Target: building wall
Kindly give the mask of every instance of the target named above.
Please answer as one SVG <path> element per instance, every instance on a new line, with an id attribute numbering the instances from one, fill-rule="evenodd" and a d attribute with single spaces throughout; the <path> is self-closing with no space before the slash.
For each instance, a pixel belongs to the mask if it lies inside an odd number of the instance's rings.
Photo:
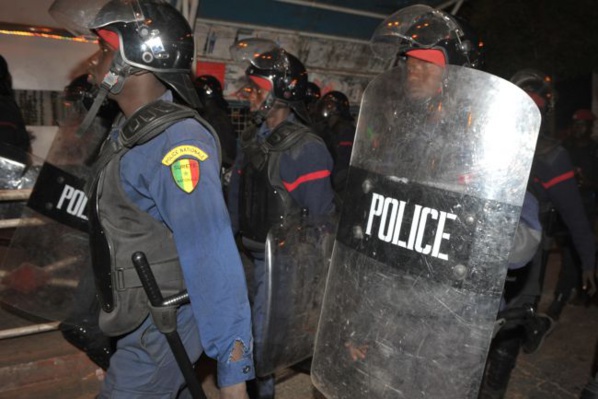
<path id="1" fill-rule="evenodd" d="M 387 67 L 386 63 L 374 58 L 367 41 L 305 33 L 280 29 L 271 29 L 210 20 L 198 19 L 195 27 L 196 49 L 198 73 L 216 72 L 224 83 L 225 97 L 231 102 L 233 119 L 238 130 L 244 128 L 248 115 L 236 94 L 243 84 L 245 66 L 232 60 L 229 49 L 237 39 L 256 37 L 271 39 L 299 58 L 306 66 L 310 80 L 320 86 L 323 94 L 332 90 L 339 90 L 347 95 L 354 109 L 358 107 L 363 91 L 371 79 Z M 27 123 L 34 138 L 34 154 L 43 158 L 56 126 L 55 117 L 60 93 L 72 79 L 85 71 L 87 60 L 97 49 L 97 44 L 54 39 L 0 34 L 1 52 L 8 62 L 18 102 L 21 106 Z"/>
<path id="2" fill-rule="evenodd" d="M 358 105 L 363 91 L 371 79 L 388 67 L 388 63 L 375 58 L 366 41 L 314 35 L 291 31 L 257 28 L 199 19 L 195 29 L 196 36 L 198 67 L 206 66 L 206 73 L 211 68 L 218 70 L 219 65 L 224 71 L 224 90 L 226 98 L 235 99 L 235 94 L 243 84 L 244 71 L 248 65 L 235 63 L 231 58 L 229 48 L 237 40 L 251 37 L 271 39 L 296 56 L 305 64 L 309 79 L 321 87 L 323 94 L 334 89 L 346 94 L 353 105 Z"/>

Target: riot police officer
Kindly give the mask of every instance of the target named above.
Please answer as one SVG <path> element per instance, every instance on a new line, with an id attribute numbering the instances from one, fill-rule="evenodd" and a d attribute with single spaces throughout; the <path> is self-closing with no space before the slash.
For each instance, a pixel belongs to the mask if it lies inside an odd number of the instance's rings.
<path id="1" fill-rule="evenodd" d="M 319 86 L 314 82 L 308 81 L 306 91 L 305 100 L 305 104 L 309 115 L 313 120 L 315 110 L 315 106 L 317 102 L 321 97 L 321 90 Z"/>
<path id="2" fill-rule="evenodd" d="M 234 226 L 238 229 L 244 249 L 248 252 L 253 262 L 252 311 L 256 353 L 263 344 L 264 321 L 268 294 L 265 289 L 266 267 L 264 260 L 264 244 L 269 230 L 289 217 L 303 212 L 313 216 L 334 212 L 334 193 L 331 185 L 332 159 L 323 141 L 307 126 L 309 119 L 305 106 L 305 95 L 307 84 L 307 75 L 304 65 L 293 55 L 280 47 L 263 53 L 251 60 L 251 64 L 246 70 L 247 84 L 243 91 L 247 94 L 254 122 L 240 136 L 240 152 L 235 163 L 229 194 L 229 207 Z M 274 398 L 274 376 L 268 376 L 257 380 L 256 399 Z"/>
<path id="3" fill-rule="evenodd" d="M 56 136 L 46 161 L 56 165 L 60 165 L 63 169 L 84 179 L 89 179 L 90 165 L 96 160 L 101 144 L 105 139 L 118 112 L 118 105 L 113 100 L 107 99 L 101 105 L 92 124 L 85 137 L 79 137 L 74 133 L 93 103 L 97 88 L 88 81 L 88 75 L 84 74 L 75 78 L 64 88 L 58 108 L 58 123 L 61 130 Z M 60 323 L 59 328 L 64 338 L 70 343 L 84 352 L 90 359 L 104 370 L 108 369 L 110 357 L 114 350 L 114 339 L 103 334 L 98 325 L 100 306 L 94 291 L 93 273 L 87 262 L 81 276 L 75 294 L 75 302 L 72 310 L 65 320 Z M 86 143 L 81 145 L 83 139 Z"/>
<path id="4" fill-rule="evenodd" d="M 219 136 L 222 152 L 222 160 L 224 168 L 230 168 L 235 159 L 237 147 L 236 134 L 232 123 L 228 113 L 229 109 L 229 105 L 224 97 L 221 83 L 217 78 L 211 75 L 202 75 L 195 78 L 194 83 L 196 89 L 202 106 L 199 110 L 200 114 L 206 121 L 212 125 Z"/>
<path id="5" fill-rule="evenodd" d="M 154 0 L 103 0 L 97 3 L 58 0 L 49 8 L 52 16 L 76 34 L 93 33 L 99 37 L 100 49 L 93 57 L 90 71 L 93 79 L 101 88 L 94 105 L 108 96 L 117 102 L 122 114 L 114 130 L 110 132 L 94 169 L 93 179 L 87 183 L 92 261 L 101 308 L 98 324 L 103 332 L 118 339 L 99 397 L 142 398 L 150 393 L 162 397 L 184 397 L 185 379 L 160 329 L 159 321 L 150 310 L 147 297 L 131 261 L 133 253 L 144 252 L 163 296 L 178 294 L 186 287 L 191 303 L 180 306 L 173 320 L 191 362 L 195 362 L 203 351 L 218 361 L 218 382 L 221 398 L 246 398 L 245 380 L 253 378 L 251 322 L 244 275 L 231 230 L 219 179 L 220 157 L 217 136 L 193 109 L 200 106 L 190 76 L 194 47 L 192 30 L 179 12 L 169 4 Z"/>
<path id="6" fill-rule="evenodd" d="M 574 239 L 575 248 L 579 251 L 584 269 L 583 278 L 584 290 L 591 295 L 595 292 L 594 271 L 594 238 L 585 214 L 570 159 L 566 151 L 554 137 L 551 128 L 551 118 L 555 102 L 555 98 L 550 77 L 539 71 L 531 69 L 523 69 L 512 76 L 511 81 L 526 91 L 536 104 L 542 116 L 542 122 L 527 190 L 538 199 L 539 219 L 542 226 L 542 239 L 538 250 L 525 269 L 509 271 L 511 276 L 505 285 L 505 294 L 508 301 L 507 306 L 512 309 L 531 305 L 535 310 L 541 294 L 545 269 L 557 211 Z M 503 398 L 510 376 L 520 350 L 526 353 L 534 353 L 540 348 L 545 338 L 553 329 L 555 325 L 550 309 L 546 315 L 538 313 L 534 318 L 526 318 L 523 323 L 500 331 L 494 340 L 488 358 L 487 369 L 480 396 L 485 399 Z"/>
<path id="7" fill-rule="evenodd" d="M 449 80 L 453 76 L 458 78 L 458 72 L 469 77 L 487 75 L 474 71 L 466 72 L 453 67 L 449 68 L 447 64 L 477 68 L 481 65 L 482 55 L 476 38 L 466 27 L 451 16 L 437 10 L 430 10 L 423 6 L 414 6 L 403 9 L 383 22 L 377 30 L 373 38 L 374 48 L 379 53 L 388 52 L 390 56 L 399 58 L 395 76 L 401 80 L 402 90 L 388 88 L 390 82 L 381 80 L 376 89 L 383 93 L 380 98 L 391 98 L 403 96 L 391 110 L 377 114 L 375 107 L 371 106 L 372 116 L 360 127 L 379 134 L 372 141 L 372 155 L 380 154 L 370 169 L 379 168 L 385 176 L 392 172 L 401 181 L 441 182 L 442 187 L 463 187 L 475 180 L 477 171 L 474 167 L 471 175 L 467 174 L 467 165 L 476 163 L 470 157 L 476 150 L 467 147 L 475 135 L 467 136 L 467 140 L 458 143 L 444 139 L 454 126 L 467 126 L 469 116 L 474 120 L 473 113 L 468 115 L 467 109 L 476 104 L 468 103 L 470 96 L 462 103 L 455 103 L 457 96 L 451 97 L 456 91 Z M 463 384 L 463 380 L 451 379 L 449 384 L 444 381 L 423 381 L 413 371 L 408 382 L 397 365 L 390 369 L 380 361 L 377 365 L 372 359 L 384 359 L 387 364 L 408 353 L 404 362 L 405 368 L 417 369 L 418 365 L 407 348 L 410 344 L 418 350 L 417 357 L 438 366 L 438 362 L 460 356 L 460 361 L 450 372 L 457 376 L 457 369 L 465 364 L 476 380 L 478 364 L 469 357 L 468 349 L 477 344 L 466 345 L 474 337 L 467 337 L 474 329 L 464 329 L 459 333 L 450 330 L 456 325 L 446 322 L 451 326 L 442 332 L 422 330 L 422 335 L 415 334 L 408 328 L 402 330 L 391 322 L 374 332 L 370 327 L 379 313 L 367 307 L 367 302 L 355 299 L 366 304 L 360 316 L 351 315 L 347 321 L 341 318 L 333 320 L 339 329 L 346 330 L 347 340 L 344 344 L 349 353 L 347 357 L 355 362 L 355 367 L 344 367 L 341 373 L 356 372 L 347 378 L 359 380 L 373 369 L 376 381 L 363 383 L 371 397 L 385 397 L 395 395 L 400 388 L 402 396 L 410 388 L 416 393 L 424 392 L 430 396 L 465 397 L 477 393 L 478 386 Z M 539 228 L 536 199 L 528 192 L 525 197 L 524 212 L 519 225 L 526 228 L 517 237 L 530 237 L 531 246 L 520 245 L 515 248 L 518 256 L 508 260 L 519 267 L 524 266 L 534 254 L 539 241 Z M 379 285 L 363 295 L 369 298 L 381 295 L 389 308 L 403 299 L 406 317 L 400 320 L 415 325 L 423 319 L 426 324 L 433 318 L 421 317 L 416 313 L 417 305 L 425 302 L 428 291 L 424 296 L 410 286 L 402 298 L 389 285 L 383 285 L 380 277 Z M 343 265 L 338 273 L 342 276 L 343 270 L 352 270 L 346 285 L 352 284 L 353 280 L 360 282 L 358 275 L 362 268 L 356 272 Z M 412 271 L 407 264 L 399 273 L 395 260 L 398 256 L 393 256 L 391 270 L 387 273 L 408 274 Z M 454 348 L 465 348 L 443 351 L 447 335 L 455 342 Z M 365 164 L 371 157 L 360 155 L 358 165 Z M 351 389 L 351 384 L 347 384 L 337 390 L 345 393 Z M 443 313 L 438 310 L 436 322 L 442 325 Z M 404 131 L 398 144 L 393 134 Z M 337 292 L 338 296 L 331 301 L 343 302 L 343 296 Z M 451 313 L 458 314 L 461 309 L 456 306 L 451 308 Z M 367 254 L 374 253 L 376 257 L 382 250 L 378 247 Z M 390 313 L 379 323 L 382 324 L 395 315 Z M 522 95 L 526 107 L 531 107 L 531 102 Z M 367 288 L 377 275 L 363 283 Z M 348 308 L 352 310 L 355 305 L 347 298 Z M 458 176 L 451 169 L 452 164 L 460 171 Z M 359 218 L 351 221 L 351 226 L 358 225 Z M 380 165 L 381 160 L 385 161 L 389 158 L 388 165 Z M 398 48 L 392 42 L 401 39 Z M 429 351 L 427 355 L 420 354 L 425 348 Z M 328 317 L 332 318 L 334 311 L 329 310 Z M 384 76 L 392 77 L 393 69 Z M 335 377 L 335 369 L 330 372 L 331 378 Z M 429 375 L 427 380 L 433 380 L 436 376 Z M 354 245 L 362 245 L 355 238 Z M 417 346 L 412 342 L 420 344 L 425 341 L 425 345 Z M 509 133 L 517 133 L 517 129 L 512 129 Z M 439 374 L 443 377 L 443 370 L 438 369 Z M 341 335 L 330 333 L 333 338 Z M 478 299 L 476 306 L 484 301 Z M 399 237 L 396 232 L 390 237 Z M 346 234 L 352 238 L 357 234 Z M 487 308 L 488 312 L 498 310 Z M 457 344 L 458 339 L 465 340 Z M 376 124 L 380 120 L 380 128 Z M 449 158 L 439 158 L 445 155 Z"/>
<path id="8" fill-rule="evenodd" d="M 323 96 L 316 104 L 315 119 L 323 122 L 314 124 L 318 127 L 318 132 L 327 144 L 334 161 L 334 166 L 332 174 L 332 180 L 335 191 L 339 193 L 343 191 L 346 181 L 355 132 L 355 121 L 351 114 L 349 100 L 345 94 L 339 91 L 330 91 Z"/>
<path id="9" fill-rule="evenodd" d="M 31 153 L 31 138 L 26 128 L 21 109 L 16 102 L 12 84 L 12 76 L 9 70 L 9 67 L 4 57 L 0 54 L 0 151 L 5 152 L 9 152 L 9 157 L 23 164 L 30 164 L 29 154 Z M 11 147 L 18 149 L 18 151 L 14 151 Z"/>

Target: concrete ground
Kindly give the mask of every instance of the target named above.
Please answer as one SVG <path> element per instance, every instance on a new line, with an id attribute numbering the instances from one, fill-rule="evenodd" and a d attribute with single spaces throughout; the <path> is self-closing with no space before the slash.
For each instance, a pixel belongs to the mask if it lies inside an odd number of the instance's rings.
<path id="1" fill-rule="evenodd" d="M 541 348 L 535 354 L 520 354 L 517 365 L 513 372 L 505 399 L 578 399 L 583 388 L 591 377 L 598 336 L 598 307 L 594 304 L 588 307 L 571 305 L 565 308 L 554 330 L 545 340 Z M 291 370 L 286 370 L 277 375 L 277 399 L 321 399 L 325 398 L 312 384 L 308 374 Z M 560 265 L 559 253 L 555 252 L 550 255 L 543 294 L 539 310 L 544 311 L 550 303 Z M 210 398 L 218 398 L 213 382 L 213 374 L 208 361 L 202 373 L 205 377 L 204 386 Z"/>
<path id="2" fill-rule="evenodd" d="M 594 305 L 588 307 L 568 305 L 565 309 L 556 327 L 539 351 L 530 355 L 520 354 L 505 399 L 574 399 L 579 397 L 581 391 L 590 378 L 595 354 L 598 328 L 598 306 Z M 101 370 L 95 367 L 80 353 L 73 348 L 58 342 L 63 339 L 57 331 L 52 334 L 46 333 L 31 336 L 30 340 L 43 343 L 42 349 L 33 349 L 39 347 L 23 341 L 0 340 L 0 352 L 4 362 L 8 362 L 8 358 L 17 356 L 27 350 L 43 352 L 51 349 L 57 353 L 52 353 L 53 365 L 61 364 L 70 369 L 76 380 L 70 383 L 68 392 L 64 382 L 60 394 L 56 393 L 56 383 L 51 384 L 54 392 L 42 386 L 32 390 L 18 389 L 20 399 L 35 398 L 64 398 L 89 399 L 94 398 L 102 378 Z M 308 374 L 288 369 L 277 374 L 277 399 L 320 399 L 324 398 L 312 384 Z M 214 380 L 215 373 L 213 361 L 203 357 L 198 371 L 203 380 L 204 389 L 210 399 L 218 399 L 218 394 Z M 1 385 L 14 382 L 17 374 L 25 380 L 40 373 L 41 366 L 36 368 L 35 374 L 26 374 L 26 368 L 34 368 L 29 360 L 25 364 L 0 367 L 0 375 Z M 540 306 L 541 312 L 548 306 L 559 268 L 558 253 L 553 253 L 549 260 L 544 294 Z M 6 323 L 14 322 L 14 316 L 4 315 L 0 320 L 0 330 L 6 329 Z M 14 398 L 14 390 L 4 392 L 0 387 L 0 398 Z M 66 356 L 64 352 L 70 352 L 70 356 Z M 49 369 L 45 361 L 45 369 Z M 80 357 L 74 357 L 73 352 Z"/>

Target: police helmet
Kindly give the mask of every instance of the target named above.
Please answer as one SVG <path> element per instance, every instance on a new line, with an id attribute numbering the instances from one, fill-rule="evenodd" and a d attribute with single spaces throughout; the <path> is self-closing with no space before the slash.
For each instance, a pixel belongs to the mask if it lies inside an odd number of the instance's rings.
<path id="1" fill-rule="evenodd" d="M 402 9 L 391 15 L 378 26 L 371 39 L 371 46 L 374 53 L 382 58 L 395 59 L 397 55 L 402 56 L 412 50 L 423 50 L 430 49 L 439 50 L 444 56 L 445 63 L 474 68 L 480 68 L 483 60 L 482 53 L 483 45 L 478 39 L 469 25 L 444 11 L 438 10 L 425 5 L 413 5 Z"/>
<path id="2" fill-rule="evenodd" d="M 246 70 L 246 76 L 263 89 L 266 88 L 271 93 L 262 106 L 262 112 L 267 112 L 272 106 L 275 100 L 281 101 L 289 106 L 296 114 L 301 119 L 305 122 L 309 121 L 305 104 L 305 100 L 308 80 L 308 76 L 304 65 L 293 55 L 281 48 L 278 48 L 258 55 L 254 58 Z"/>
<path id="3" fill-rule="evenodd" d="M 91 33 L 100 37 L 110 44 L 117 52 L 111 71 L 124 79 L 137 70 L 146 70 L 151 72 L 166 85 L 172 89 L 185 102 L 194 107 L 199 105 L 196 92 L 191 81 L 191 71 L 194 55 L 194 45 L 193 32 L 185 18 L 172 5 L 160 0 L 56 0 L 50 8 L 49 12 L 56 20 L 76 35 L 87 35 Z"/>
<path id="4" fill-rule="evenodd" d="M 305 100 L 306 104 L 309 104 L 317 102 L 321 97 L 321 91 L 318 85 L 313 82 L 309 81 L 308 81 L 307 85 L 306 90 Z"/>
<path id="5" fill-rule="evenodd" d="M 536 69 L 529 68 L 527 69 L 523 69 L 517 72 L 511 77 L 510 81 L 526 92 L 534 101 L 543 114 L 548 114 L 553 111 L 556 99 L 551 76 L 548 75 Z"/>
<path id="6" fill-rule="evenodd" d="M 350 109 L 350 105 L 348 97 L 340 91 L 330 91 L 323 96 L 317 103 L 317 114 L 321 117 L 327 119 L 334 115 L 338 115 L 344 118 L 351 118 Z"/>
<path id="7" fill-rule="evenodd" d="M 223 91 L 222 86 L 219 80 L 215 77 L 211 75 L 202 75 L 195 78 L 194 83 L 196 89 L 200 98 L 223 98 Z"/>
<path id="8" fill-rule="evenodd" d="M 308 76 L 305 67 L 295 56 L 281 48 L 261 54 L 252 61 L 250 66 L 246 69 L 246 75 L 252 79 L 263 79 L 271 83 L 273 97 L 286 103 L 303 101 L 306 95 Z"/>

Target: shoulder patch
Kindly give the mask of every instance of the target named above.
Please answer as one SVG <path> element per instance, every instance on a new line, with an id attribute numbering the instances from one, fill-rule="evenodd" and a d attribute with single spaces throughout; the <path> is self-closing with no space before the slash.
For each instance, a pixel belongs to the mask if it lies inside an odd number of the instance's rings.
<path id="1" fill-rule="evenodd" d="M 201 173 L 199 163 L 196 159 L 185 158 L 175 161 L 171 166 L 171 172 L 175 182 L 180 189 L 187 193 L 191 193 L 197 186 L 199 182 Z"/>
<path id="2" fill-rule="evenodd" d="M 200 161 L 204 161 L 209 158 L 208 154 L 202 150 L 198 147 L 190 145 L 183 145 L 175 147 L 171 150 L 164 156 L 162 160 L 162 164 L 169 166 L 173 164 L 179 157 L 184 156 L 190 156 L 196 158 Z"/>
<path id="3" fill-rule="evenodd" d="M 174 148 L 165 155 L 162 160 L 162 164 L 166 166 L 170 166 L 172 176 L 176 185 L 182 190 L 187 193 L 193 192 L 199 183 L 201 172 L 200 167 L 200 163 L 208 159 L 209 155 L 198 147 L 190 145 L 182 145 Z"/>

